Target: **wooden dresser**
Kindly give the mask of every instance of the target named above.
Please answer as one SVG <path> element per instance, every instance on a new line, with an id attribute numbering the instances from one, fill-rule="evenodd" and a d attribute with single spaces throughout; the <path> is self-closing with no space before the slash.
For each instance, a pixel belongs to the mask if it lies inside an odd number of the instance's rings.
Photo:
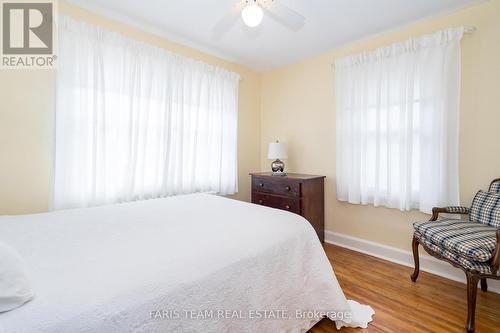
<path id="1" fill-rule="evenodd" d="M 285 210 L 301 215 L 309 221 L 314 228 L 321 242 L 324 242 L 324 176 L 288 173 L 287 176 L 274 176 L 269 172 L 267 173 L 251 173 L 252 181 L 252 203 Z"/>

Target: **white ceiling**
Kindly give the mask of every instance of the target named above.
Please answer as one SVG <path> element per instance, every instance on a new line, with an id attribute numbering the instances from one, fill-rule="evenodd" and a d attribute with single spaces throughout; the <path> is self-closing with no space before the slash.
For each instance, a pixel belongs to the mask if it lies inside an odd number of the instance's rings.
<path id="1" fill-rule="evenodd" d="M 175 41 L 260 71 L 265 71 L 277 68 L 329 50 L 352 41 L 393 29 L 424 18 L 447 12 L 479 1 L 477 0 L 277 0 L 298 12 L 306 18 L 305 25 L 298 31 L 292 31 L 266 14 L 260 26 L 253 29 L 246 27 L 240 19 L 223 35 L 213 38 L 213 27 L 240 0 L 68 0 L 77 5 L 163 36 Z"/>

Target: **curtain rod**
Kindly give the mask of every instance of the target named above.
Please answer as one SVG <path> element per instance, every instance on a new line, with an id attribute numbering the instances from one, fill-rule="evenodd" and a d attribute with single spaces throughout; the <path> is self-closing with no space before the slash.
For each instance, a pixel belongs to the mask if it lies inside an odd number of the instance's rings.
<path id="1" fill-rule="evenodd" d="M 477 31 L 477 28 L 474 26 L 465 26 L 463 27 L 464 29 L 464 34 L 471 34 Z M 332 70 L 333 69 L 335 68 L 335 62 L 331 63 Z"/>

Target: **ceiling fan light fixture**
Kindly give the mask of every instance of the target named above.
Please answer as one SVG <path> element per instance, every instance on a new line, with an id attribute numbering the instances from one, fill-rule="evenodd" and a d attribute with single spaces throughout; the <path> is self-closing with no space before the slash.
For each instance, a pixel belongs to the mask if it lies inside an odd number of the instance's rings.
<path id="1" fill-rule="evenodd" d="M 258 4 L 254 3 L 253 3 L 246 6 L 241 13 L 242 15 L 243 22 L 249 27 L 256 27 L 262 22 L 264 14 L 262 9 Z"/>

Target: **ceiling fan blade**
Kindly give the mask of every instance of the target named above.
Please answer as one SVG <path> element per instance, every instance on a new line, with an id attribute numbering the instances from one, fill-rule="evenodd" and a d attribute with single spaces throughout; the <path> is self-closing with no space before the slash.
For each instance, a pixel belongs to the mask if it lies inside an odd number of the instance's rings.
<path id="1" fill-rule="evenodd" d="M 219 38 L 232 28 L 232 27 L 239 18 L 241 14 L 241 12 L 244 7 L 245 3 L 242 1 L 235 5 L 222 17 L 219 20 L 216 24 L 212 29 L 212 34 L 213 38 Z"/>
<path id="2" fill-rule="evenodd" d="M 283 24 L 289 28 L 295 31 L 299 30 L 304 26 L 305 22 L 305 17 L 300 14 L 294 10 L 285 5 L 281 4 L 279 0 L 266 0 L 261 3 L 262 7 L 269 12 L 270 16 L 279 22 Z"/>

